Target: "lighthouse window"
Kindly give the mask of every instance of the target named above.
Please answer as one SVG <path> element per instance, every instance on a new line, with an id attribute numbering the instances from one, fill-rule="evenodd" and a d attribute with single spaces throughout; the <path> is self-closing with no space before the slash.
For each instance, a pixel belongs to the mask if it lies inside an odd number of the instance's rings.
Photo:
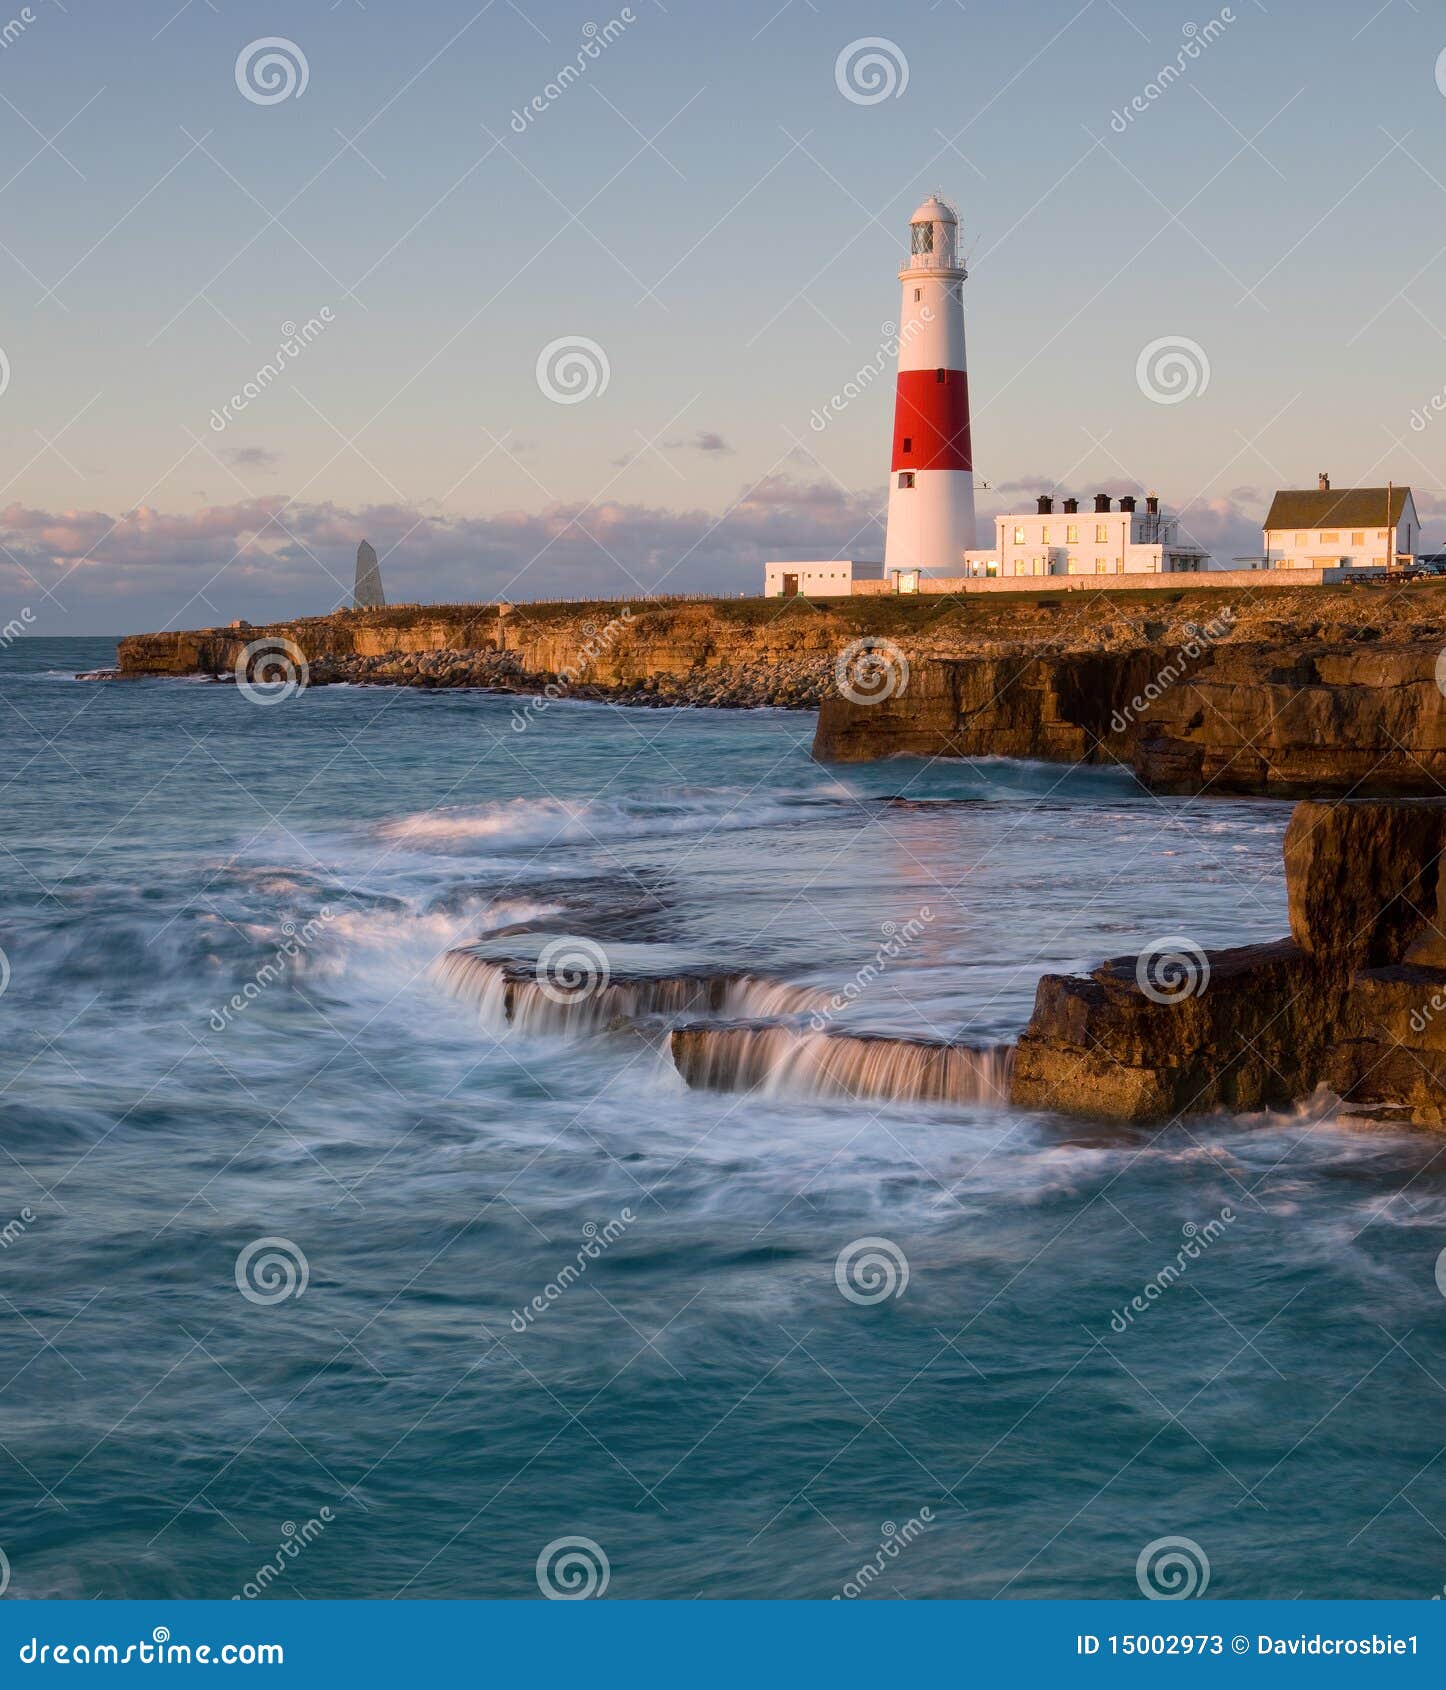
<path id="1" fill-rule="evenodd" d="M 897 485 L 901 488 L 913 488 L 915 485 L 915 476 L 914 472 L 900 472 Z"/>
<path id="2" fill-rule="evenodd" d="M 915 302 L 920 302 L 922 298 L 922 289 L 917 287 L 914 291 L 914 298 Z"/>
<path id="3" fill-rule="evenodd" d="M 942 367 L 936 370 L 936 383 L 943 383 L 945 380 L 946 372 Z"/>
<path id="4" fill-rule="evenodd" d="M 911 225 L 911 249 L 914 254 L 928 254 L 933 252 L 933 224 L 928 222 Z"/>
<path id="5" fill-rule="evenodd" d="M 904 437 L 902 444 L 902 451 L 907 454 L 912 452 L 912 437 Z"/>

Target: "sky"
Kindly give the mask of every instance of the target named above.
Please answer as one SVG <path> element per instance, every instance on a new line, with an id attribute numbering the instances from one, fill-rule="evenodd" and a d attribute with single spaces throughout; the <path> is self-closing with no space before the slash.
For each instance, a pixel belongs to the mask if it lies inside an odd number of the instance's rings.
<path id="1" fill-rule="evenodd" d="M 324 612 L 348 598 L 357 541 L 371 538 L 391 601 L 758 591 L 766 558 L 881 557 L 899 268 L 912 209 L 937 188 L 961 209 L 974 445 L 981 515 L 1028 504 L 1036 492 L 1157 491 L 1221 562 L 1258 546 L 1260 520 L 1276 486 L 1412 484 L 1429 544 L 1446 547 L 1446 19 L 1422 0 L 894 0 L 632 0 L 274 0 L 0 0 L 0 465 L 0 621 L 36 634 L 114 633 Z"/>

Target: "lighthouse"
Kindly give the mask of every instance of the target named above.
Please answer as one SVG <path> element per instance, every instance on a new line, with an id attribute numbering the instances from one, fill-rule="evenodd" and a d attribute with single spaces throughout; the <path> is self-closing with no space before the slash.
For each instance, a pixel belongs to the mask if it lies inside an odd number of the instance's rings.
<path id="1" fill-rule="evenodd" d="M 885 550 L 885 574 L 906 590 L 917 585 L 917 573 L 963 574 L 964 552 L 975 545 L 975 515 L 962 294 L 966 271 L 958 250 L 959 224 L 956 212 L 937 194 L 926 200 L 911 217 L 909 253 L 899 276 L 902 287 L 897 384 Z"/>

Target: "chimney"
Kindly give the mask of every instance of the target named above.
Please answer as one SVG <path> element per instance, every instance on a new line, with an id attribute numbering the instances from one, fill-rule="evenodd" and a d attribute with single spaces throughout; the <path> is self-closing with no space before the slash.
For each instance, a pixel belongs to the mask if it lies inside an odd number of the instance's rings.
<path id="1" fill-rule="evenodd" d="M 1105 493 L 1097 493 L 1095 496 L 1095 513 L 1108 513 L 1110 509 L 1110 496 Z"/>
<path id="2" fill-rule="evenodd" d="M 1131 495 L 1121 496 L 1119 503 L 1119 507 L 1122 512 L 1133 514 L 1135 512 L 1137 501 L 1135 496 Z"/>
<path id="3" fill-rule="evenodd" d="M 1078 511 L 1078 502 L 1077 498 L 1066 498 L 1063 502 L 1063 512 L 1066 514 L 1076 514 Z"/>
<path id="4" fill-rule="evenodd" d="M 1152 492 L 1146 495 L 1146 510 L 1149 515 L 1159 515 L 1159 496 Z"/>
<path id="5" fill-rule="evenodd" d="M 1331 490 L 1330 478 L 1328 474 L 1324 472 L 1320 472 L 1318 476 L 1318 490 L 1321 492 L 1326 492 Z"/>
<path id="6" fill-rule="evenodd" d="M 1050 515 L 1053 511 L 1053 500 L 1051 496 L 1046 494 L 1040 494 L 1038 498 L 1038 515 Z"/>

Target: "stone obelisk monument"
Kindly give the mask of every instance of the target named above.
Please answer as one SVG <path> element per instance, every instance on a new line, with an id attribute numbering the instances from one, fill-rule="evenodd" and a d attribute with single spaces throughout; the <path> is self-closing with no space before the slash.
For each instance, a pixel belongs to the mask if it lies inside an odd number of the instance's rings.
<path id="1" fill-rule="evenodd" d="M 377 554 L 370 543 L 363 539 L 357 551 L 354 591 L 354 609 L 380 608 L 386 606 Z"/>

